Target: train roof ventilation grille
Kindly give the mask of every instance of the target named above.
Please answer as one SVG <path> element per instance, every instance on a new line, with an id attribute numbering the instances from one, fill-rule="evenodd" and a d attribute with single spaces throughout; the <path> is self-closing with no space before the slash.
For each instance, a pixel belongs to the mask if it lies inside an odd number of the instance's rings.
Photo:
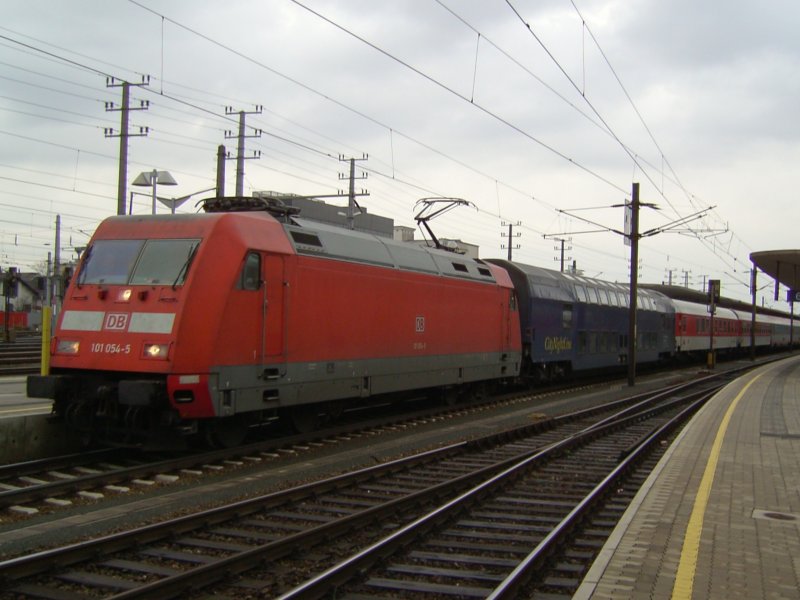
<path id="1" fill-rule="evenodd" d="M 324 247 L 318 236 L 315 234 L 297 231 L 290 231 L 291 236 L 295 243 L 310 246 L 321 248 Z"/>

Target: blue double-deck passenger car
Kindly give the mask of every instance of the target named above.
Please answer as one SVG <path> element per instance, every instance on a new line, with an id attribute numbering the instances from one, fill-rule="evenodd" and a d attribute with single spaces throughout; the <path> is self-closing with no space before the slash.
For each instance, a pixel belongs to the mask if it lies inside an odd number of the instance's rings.
<path id="1" fill-rule="evenodd" d="M 505 268 L 512 279 L 519 302 L 523 349 L 523 374 L 536 381 L 550 381 L 575 372 L 590 372 L 627 364 L 629 348 L 629 286 L 497 259 L 489 261 Z M 674 350 L 674 307 L 668 298 L 656 291 L 640 289 L 637 298 L 637 363 L 654 362 L 670 355 Z"/>

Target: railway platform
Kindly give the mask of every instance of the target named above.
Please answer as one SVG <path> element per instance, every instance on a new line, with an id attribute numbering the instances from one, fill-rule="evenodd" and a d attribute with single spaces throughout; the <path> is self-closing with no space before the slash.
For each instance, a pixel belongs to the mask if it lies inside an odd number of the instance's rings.
<path id="1" fill-rule="evenodd" d="M 677 438 L 632 503 L 574 597 L 584 599 L 618 599 L 800 598 L 800 355 L 758 369 L 728 385 L 704 406 Z"/>

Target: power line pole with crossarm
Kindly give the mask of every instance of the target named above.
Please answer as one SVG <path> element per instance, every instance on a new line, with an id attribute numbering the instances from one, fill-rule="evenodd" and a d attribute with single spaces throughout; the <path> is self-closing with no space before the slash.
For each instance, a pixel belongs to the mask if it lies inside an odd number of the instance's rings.
<path id="1" fill-rule="evenodd" d="M 142 82 L 135 84 L 125 81 L 119 81 L 112 77 L 107 78 L 106 84 L 108 88 L 122 87 L 122 102 L 120 106 L 115 105 L 114 102 L 105 102 L 105 108 L 106 112 L 121 112 L 121 118 L 120 129 L 118 133 L 112 128 L 104 128 L 104 134 L 106 138 L 113 137 L 120 137 L 118 188 L 117 207 L 117 215 L 127 214 L 125 204 L 127 196 L 127 171 L 128 137 L 148 136 L 149 127 L 139 127 L 139 133 L 129 133 L 129 114 L 131 110 L 148 110 L 150 101 L 141 101 L 138 107 L 130 107 L 130 86 L 138 87 L 149 85 L 149 76 L 143 76 Z"/>

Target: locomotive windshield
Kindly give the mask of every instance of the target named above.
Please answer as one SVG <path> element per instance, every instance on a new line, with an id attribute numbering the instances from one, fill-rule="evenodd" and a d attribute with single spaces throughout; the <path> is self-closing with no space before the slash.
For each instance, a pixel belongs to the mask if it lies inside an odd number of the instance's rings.
<path id="1" fill-rule="evenodd" d="M 189 265 L 201 240 L 193 239 L 151 239 L 149 240 L 97 240 L 87 251 L 79 277 L 79 284 L 155 285 L 160 284 L 179 285 L 183 283 L 187 274 Z"/>

